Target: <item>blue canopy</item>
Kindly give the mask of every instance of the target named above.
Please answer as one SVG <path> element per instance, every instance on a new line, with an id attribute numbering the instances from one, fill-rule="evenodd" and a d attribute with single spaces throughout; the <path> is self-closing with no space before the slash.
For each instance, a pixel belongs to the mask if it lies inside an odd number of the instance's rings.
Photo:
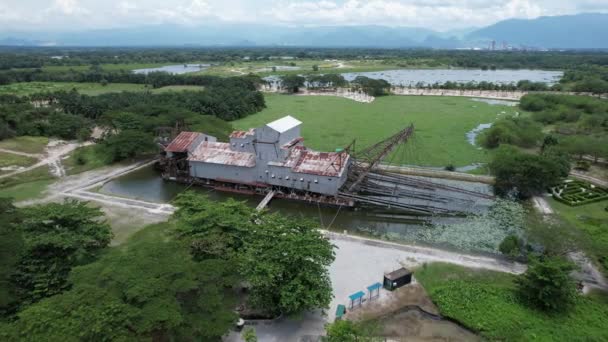
<path id="1" fill-rule="evenodd" d="M 381 288 L 382 284 L 378 282 L 376 283 L 371 285 L 367 287 L 367 290 L 370 292 L 378 289 Z"/>
<path id="2" fill-rule="evenodd" d="M 362 298 L 365 294 L 364 292 L 360 291 L 356 293 L 349 296 L 350 300 L 352 301 Z"/>

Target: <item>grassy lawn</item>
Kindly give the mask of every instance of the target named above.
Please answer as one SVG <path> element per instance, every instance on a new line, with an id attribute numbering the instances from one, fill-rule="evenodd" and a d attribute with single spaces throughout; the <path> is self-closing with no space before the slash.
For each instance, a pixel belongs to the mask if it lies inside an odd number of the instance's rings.
<path id="1" fill-rule="evenodd" d="M 529 308 L 518 301 L 514 282 L 515 276 L 496 272 L 475 270 L 447 264 L 435 263 L 414 271 L 416 279 L 421 282 L 443 315 L 455 320 L 489 340 L 512 341 L 602 341 L 608 340 L 608 304 L 608 296 L 597 294 L 577 298 L 575 307 L 569 313 L 555 314 L 548 314 Z"/>
<path id="2" fill-rule="evenodd" d="M 608 201 L 605 201 L 572 207 L 550 198 L 550 204 L 556 213 L 568 224 L 578 229 L 584 236 L 580 244 L 582 248 L 602 264 L 605 274 L 608 274 L 608 212 L 604 209 L 608 207 Z"/>
<path id="3" fill-rule="evenodd" d="M 37 160 L 33 158 L 22 156 L 9 153 L 0 152 L 0 167 L 15 166 L 21 166 L 23 167 L 33 165 Z"/>
<path id="4" fill-rule="evenodd" d="M 464 135 L 481 123 L 487 123 L 495 121 L 499 112 L 513 113 L 516 109 L 512 107 L 496 106 L 457 97 L 409 96 L 387 96 L 378 98 L 370 104 L 361 103 L 339 97 L 317 96 L 266 95 L 267 108 L 259 113 L 233 122 L 233 126 L 238 129 L 257 127 L 289 114 L 303 122 L 302 132 L 306 145 L 317 150 L 332 151 L 336 148 L 346 146 L 356 137 L 356 148 L 360 149 L 369 146 L 390 136 L 413 122 L 416 129 L 413 139 L 394 153 L 393 163 L 413 165 L 444 167 L 449 164 L 462 166 L 477 162 L 487 162 L 491 154 L 469 144 Z M 388 157 L 387 162 L 393 157 Z"/>
<path id="5" fill-rule="evenodd" d="M 18 201 L 39 197 L 43 193 L 47 186 L 53 182 L 54 178 L 49 172 L 48 166 L 44 165 L 35 169 L 9 177 L 0 179 L 0 197 L 11 197 Z"/>
<path id="6" fill-rule="evenodd" d="M 131 63 L 129 64 L 102 64 L 101 67 L 103 70 L 112 71 L 126 70 L 126 71 L 138 69 L 150 68 L 159 67 L 172 64 L 172 63 Z M 78 71 L 85 71 L 90 69 L 91 65 L 83 65 L 79 66 L 44 66 L 42 71 L 55 72 L 63 72 L 71 70 Z M 173 63 L 174 64 L 182 64 L 180 63 Z"/>
<path id="7" fill-rule="evenodd" d="M 1 86 L 0 87 L 0 94 L 9 94 L 22 96 L 41 92 L 68 91 L 75 89 L 82 94 L 93 95 L 98 95 L 104 93 L 128 91 L 142 91 L 146 89 L 144 85 L 140 84 L 118 83 L 111 83 L 105 86 L 103 86 L 99 83 L 57 82 L 24 82 Z"/>
<path id="8" fill-rule="evenodd" d="M 197 86 L 168 86 L 155 89 L 149 88 L 142 84 L 120 83 L 111 83 L 105 86 L 98 83 L 57 82 L 23 82 L 0 86 L 0 95 L 7 94 L 23 96 L 41 92 L 68 91 L 75 89 L 80 93 L 93 96 L 107 93 L 129 91 L 134 92 L 150 90 L 154 93 L 159 93 L 173 91 L 190 91 L 203 90 L 205 87 Z"/>
<path id="9" fill-rule="evenodd" d="M 44 152 L 45 147 L 48 143 L 48 137 L 41 137 L 21 136 L 19 137 L 2 140 L 0 142 L 0 148 L 12 150 L 20 152 L 29 153 L 35 154 Z"/>

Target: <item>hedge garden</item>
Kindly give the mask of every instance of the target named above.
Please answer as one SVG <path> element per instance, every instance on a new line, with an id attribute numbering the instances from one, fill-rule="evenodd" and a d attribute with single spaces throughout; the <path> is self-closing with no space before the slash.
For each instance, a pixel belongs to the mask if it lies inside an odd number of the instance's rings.
<path id="1" fill-rule="evenodd" d="M 603 201 L 608 199 L 608 190 L 583 181 L 575 180 L 566 180 L 561 184 L 551 188 L 551 192 L 554 198 L 559 201 L 571 206 L 576 206 Z"/>

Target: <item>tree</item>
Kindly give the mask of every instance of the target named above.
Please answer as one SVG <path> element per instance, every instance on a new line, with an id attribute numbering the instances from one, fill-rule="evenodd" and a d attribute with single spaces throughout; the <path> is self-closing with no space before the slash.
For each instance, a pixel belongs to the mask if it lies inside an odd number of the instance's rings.
<path id="1" fill-rule="evenodd" d="M 154 148 L 153 138 L 150 134 L 136 130 L 123 130 L 106 138 L 101 145 L 102 153 L 107 157 L 109 162 L 114 162 L 137 157 L 146 153 L 150 153 Z"/>
<path id="2" fill-rule="evenodd" d="M 383 79 L 374 79 L 363 76 L 357 76 L 351 83 L 362 90 L 362 91 L 371 96 L 380 96 L 387 95 L 391 87 L 390 83 Z"/>
<path id="3" fill-rule="evenodd" d="M 524 301 L 529 304 L 540 309 L 548 311 L 563 311 L 570 307 L 573 303 L 576 295 L 576 286 L 570 274 L 574 269 L 574 264 L 559 258 L 546 256 L 540 259 L 533 259 L 529 265 L 527 271 L 516 279 L 519 294 Z"/>
<path id="4" fill-rule="evenodd" d="M 522 199 L 528 198 L 546 191 L 549 187 L 559 182 L 563 175 L 563 165 L 555 159 L 541 155 L 534 155 L 520 152 L 515 148 L 508 146 L 503 146 L 496 154 L 489 166 L 491 172 L 495 177 L 495 181 L 494 188 L 496 193 L 503 196 L 514 195 Z"/>
<path id="5" fill-rule="evenodd" d="M 15 225 L 21 220 L 18 210 L 13 205 L 11 200 L 7 198 L 0 198 L 0 316 L 4 316 L 13 312 L 16 308 L 16 286 L 11 281 L 11 275 L 14 273 L 23 249 L 23 238 L 21 233 Z"/>
<path id="6" fill-rule="evenodd" d="M 313 65 L 312 68 L 313 71 L 315 72 L 319 71 L 319 66 L 317 65 Z"/>
<path id="7" fill-rule="evenodd" d="M 132 240 L 123 248 L 114 249 L 98 261 L 85 266 L 75 268 L 70 279 L 74 285 L 71 290 L 44 300 L 31 306 L 19 313 L 15 331 L 19 338 L 27 338 L 33 340 L 73 340 L 76 336 L 79 340 L 92 341 L 173 340 L 177 341 L 190 340 L 212 341 L 219 340 L 234 324 L 237 315 L 233 312 L 235 298 L 229 288 L 235 283 L 234 272 L 221 260 L 193 261 L 187 250 L 180 243 L 173 241 L 163 241 L 154 236 L 154 240 Z"/>
<path id="8" fill-rule="evenodd" d="M 299 88 L 304 86 L 306 80 L 304 77 L 297 75 L 285 75 L 280 77 L 281 83 L 281 87 L 289 93 L 297 93 L 299 90 Z"/>
<path id="9" fill-rule="evenodd" d="M 101 219 L 103 215 L 100 209 L 88 207 L 86 203 L 68 200 L 61 204 L 53 203 L 20 209 L 23 218 L 18 227 L 23 237 L 24 245 L 22 255 L 12 278 L 20 302 L 24 304 L 32 303 L 44 298 L 60 293 L 69 288 L 68 275 L 72 267 L 88 263 L 95 259 L 99 252 L 109 245 L 112 235 L 109 225 Z"/>
<path id="10" fill-rule="evenodd" d="M 264 212 L 260 213 L 242 203 L 230 200 L 218 203 L 191 191 L 179 196 L 174 202 L 179 208 L 174 215 L 176 236 L 190 247 L 190 251 L 196 260 L 222 259 L 238 268 L 240 274 L 250 286 L 249 305 L 273 314 L 283 313 L 288 314 L 316 308 L 326 308 L 330 303 L 332 290 L 327 268 L 334 260 L 333 247 L 311 223 Z"/>
<path id="11" fill-rule="evenodd" d="M 327 269 L 335 258 L 332 244 L 310 223 L 280 216 L 276 214 L 265 214 L 256 219 L 257 226 L 245 242 L 240 271 L 251 285 L 251 302 L 254 306 L 275 313 L 289 314 L 317 308 L 325 308 L 329 305 L 332 295 L 331 283 Z"/>
<path id="12" fill-rule="evenodd" d="M 214 202 L 194 192 L 186 192 L 181 194 L 175 199 L 174 203 L 179 209 L 175 212 L 176 224 L 175 232 L 177 237 L 189 243 L 191 253 L 196 260 L 202 260 L 210 258 L 237 259 L 237 253 L 243 248 L 244 240 L 248 238 L 254 227 L 253 222 L 254 214 L 251 208 L 242 203 L 231 199 L 220 203 Z"/>

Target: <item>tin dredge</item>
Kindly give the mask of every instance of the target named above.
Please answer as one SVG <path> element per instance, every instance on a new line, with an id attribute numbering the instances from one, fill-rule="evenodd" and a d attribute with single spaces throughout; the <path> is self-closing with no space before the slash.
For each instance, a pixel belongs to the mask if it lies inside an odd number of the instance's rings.
<path id="1" fill-rule="evenodd" d="M 216 138 L 202 133 L 183 131 L 164 147 L 159 163 L 163 179 L 195 185 L 201 185 L 222 191 L 265 196 L 257 209 L 265 207 L 272 198 L 279 198 L 303 201 L 314 204 L 350 207 L 367 207 L 382 211 L 393 212 L 397 211 L 415 215 L 454 214 L 473 212 L 493 197 L 487 193 L 462 189 L 448 184 L 414 176 L 407 176 L 383 170 L 383 160 L 412 137 L 415 128 L 411 125 L 382 141 L 360 151 L 355 151 L 355 143 L 333 152 L 317 152 L 305 147 L 300 132 L 301 122 L 289 115 L 261 127 L 232 132 L 229 143 L 218 142 Z"/>

